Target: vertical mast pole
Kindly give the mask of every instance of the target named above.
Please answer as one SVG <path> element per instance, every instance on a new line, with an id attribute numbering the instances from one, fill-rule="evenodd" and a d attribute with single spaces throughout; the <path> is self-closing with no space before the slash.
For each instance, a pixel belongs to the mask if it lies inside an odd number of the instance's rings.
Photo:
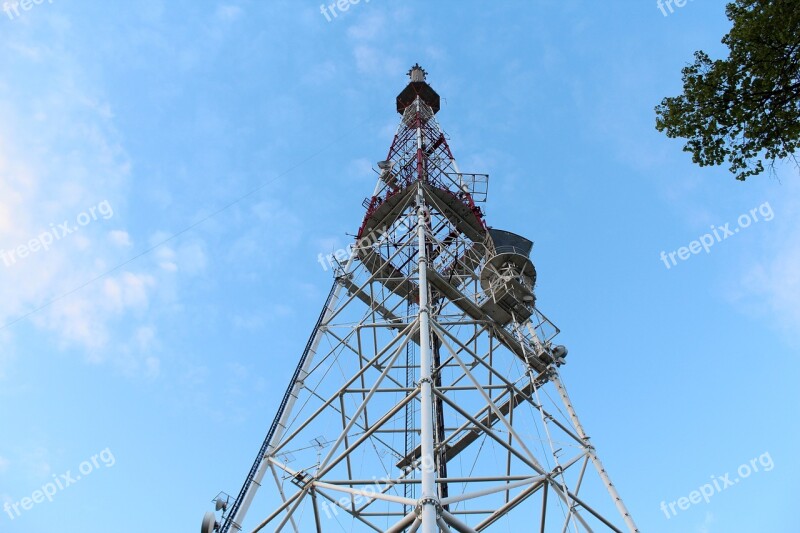
<path id="1" fill-rule="evenodd" d="M 420 378 L 421 426 L 422 491 L 418 512 L 422 522 L 421 533 L 437 533 L 438 498 L 436 488 L 436 473 L 434 453 L 434 439 L 431 347 L 429 306 L 428 297 L 426 231 L 426 221 L 428 214 L 425 207 L 422 182 L 418 182 L 416 203 L 417 209 L 419 299 L 420 343 Z"/>

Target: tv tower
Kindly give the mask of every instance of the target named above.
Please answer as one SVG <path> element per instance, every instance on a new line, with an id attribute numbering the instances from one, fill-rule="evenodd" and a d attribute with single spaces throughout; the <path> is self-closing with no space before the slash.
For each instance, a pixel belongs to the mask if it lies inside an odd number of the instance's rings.
<path id="1" fill-rule="evenodd" d="M 419 64 L 409 70 L 410 82 L 395 99 L 400 121 L 386 159 L 377 163 L 377 185 L 363 204 L 365 213 L 350 255 L 336 267 L 333 284 L 264 441 L 237 497 L 217 496 L 216 511 L 205 515 L 201 532 L 288 531 L 299 533 L 338 531 L 421 532 L 473 532 L 497 529 L 528 532 L 639 531 L 581 424 L 559 374 L 568 350 L 553 342 L 559 330 L 538 308 L 534 291 L 537 274 L 530 256 L 533 243 L 520 235 L 488 226 L 481 206 L 487 199 L 488 175 L 461 172 L 436 117 L 441 102 Z"/>

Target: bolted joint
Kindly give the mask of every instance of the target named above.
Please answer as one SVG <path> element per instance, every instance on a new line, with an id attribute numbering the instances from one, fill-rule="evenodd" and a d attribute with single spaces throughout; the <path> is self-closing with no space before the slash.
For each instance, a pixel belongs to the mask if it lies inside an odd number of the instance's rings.
<path id="1" fill-rule="evenodd" d="M 437 518 L 441 517 L 442 507 L 438 499 L 431 497 L 424 497 L 419 499 L 416 507 L 415 512 L 418 518 L 421 518 L 422 514 L 423 507 L 426 505 L 432 505 L 436 508 Z"/>
<path id="2" fill-rule="evenodd" d="M 421 387 L 423 383 L 427 383 L 430 385 L 432 385 L 432 381 L 431 377 L 423 377 L 417 382 L 418 387 Z"/>
<path id="3" fill-rule="evenodd" d="M 429 303 L 427 304 L 419 307 L 418 312 L 420 314 L 425 314 L 429 317 L 438 314 L 438 310 L 434 308 L 434 306 Z"/>

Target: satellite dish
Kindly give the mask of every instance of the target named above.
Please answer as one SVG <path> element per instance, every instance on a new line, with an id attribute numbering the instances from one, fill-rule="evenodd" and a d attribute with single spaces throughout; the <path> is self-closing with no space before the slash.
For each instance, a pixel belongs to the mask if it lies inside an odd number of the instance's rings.
<path id="1" fill-rule="evenodd" d="M 204 515 L 201 527 L 201 533 L 212 533 L 217 530 L 218 525 L 214 513 L 209 511 Z"/>
<path id="2" fill-rule="evenodd" d="M 562 345 L 558 345 L 553 348 L 553 354 L 556 359 L 566 357 L 568 351 L 566 347 Z"/>

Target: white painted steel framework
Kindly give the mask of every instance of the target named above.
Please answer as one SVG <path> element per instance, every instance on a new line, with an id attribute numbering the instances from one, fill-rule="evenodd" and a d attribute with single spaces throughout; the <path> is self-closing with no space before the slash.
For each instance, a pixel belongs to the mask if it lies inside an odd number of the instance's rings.
<path id="1" fill-rule="evenodd" d="M 638 531 L 580 423 L 559 374 L 565 352 L 552 343 L 559 330 L 536 308 L 531 279 L 506 274 L 513 262 L 494 260 L 504 252 L 476 207 L 477 188 L 485 185 L 485 177 L 460 172 L 435 117 L 439 100 L 415 66 L 409 86 L 397 100 L 402 119 L 386 162 L 382 162 L 379 179 L 350 260 L 336 271 L 335 283 L 266 439 L 237 499 L 220 520 L 218 531 L 297 531 L 469 532 L 491 530 L 493 526 L 516 531 Z M 515 260 L 528 269 L 525 254 L 513 249 Z"/>

